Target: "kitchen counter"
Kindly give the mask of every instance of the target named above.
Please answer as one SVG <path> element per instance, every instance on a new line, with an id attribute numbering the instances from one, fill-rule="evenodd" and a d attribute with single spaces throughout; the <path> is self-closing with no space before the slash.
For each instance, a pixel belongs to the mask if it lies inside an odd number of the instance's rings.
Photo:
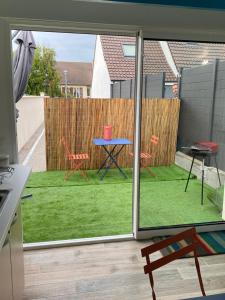
<path id="1" fill-rule="evenodd" d="M 9 194 L 8 194 L 6 199 L 2 206 L 1 210 L 0 211 L 0 250 L 2 249 L 4 242 L 6 238 L 12 222 L 18 207 L 21 199 L 21 196 L 25 187 L 27 181 L 29 177 L 31 170 L 30 168 L 22 165 L 11 165 L 14 169 L 14 171 L 13 175 L 9 178 L 5 179 L 3 183 L 1 184 L 0 185 L 0 190 L 10 190 Z"/>

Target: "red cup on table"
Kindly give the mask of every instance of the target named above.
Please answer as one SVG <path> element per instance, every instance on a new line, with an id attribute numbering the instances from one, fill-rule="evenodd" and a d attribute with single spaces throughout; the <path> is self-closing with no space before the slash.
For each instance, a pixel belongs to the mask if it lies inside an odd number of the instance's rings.
<path id="1" fill-rule="evenodd" d="M 103 136 L 104 140 L 109 140 L 107 141 L 112 140 L 112 125 L 107 125 L 105 126 L 104 127 Z"/>

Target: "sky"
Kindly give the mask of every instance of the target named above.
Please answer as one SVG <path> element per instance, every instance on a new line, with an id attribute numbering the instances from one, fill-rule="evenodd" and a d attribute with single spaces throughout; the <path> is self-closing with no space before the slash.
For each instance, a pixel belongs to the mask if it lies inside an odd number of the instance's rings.
<path id="1" fill-rule="evenodd" d="M 92 62 L 94 57 L 94 53 L 96 36 L 95 35 L 81 34 L 59 33 L 43 32 L 33 32 L 34 38 L 37 46 L 45 46 L 49 48 L 53 48 L 56 52 L 56 61 L 71 61 L 88 62 Z"/>

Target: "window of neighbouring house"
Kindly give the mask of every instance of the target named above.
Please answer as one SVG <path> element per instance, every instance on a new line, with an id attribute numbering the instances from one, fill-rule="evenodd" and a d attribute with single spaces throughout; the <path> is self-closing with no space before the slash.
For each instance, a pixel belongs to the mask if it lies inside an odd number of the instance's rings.
<path id="1" fill-rule="evenodd" d="M 87 87 L 87 97 L 90 97 L 90 87 Z"/>
<path id="2" fill-rule="evenodd" d="M 83 88 L 77 87 L 75 88 L 74 89 L 74 96 L 77 98 L 81 98 L 83 95 Z"/>
<path id="3" fill-rule="evenodd" d="M 77 88 L 74 88 L 74 95 L 77 99 Z"/>
<path id="4" fill-rule="evenodd" d="M 122 45 L 123 51 L 123 53 L 125 57 L 135 57 L 135 45 L 133 44 L 124 44 Z"/>
<path id="5" fill-rule="evenodd" d="M 197 42 L 186 42 L 186 46 L 187 45 L 190 47 L 200 47 L 200 44 Z"/>

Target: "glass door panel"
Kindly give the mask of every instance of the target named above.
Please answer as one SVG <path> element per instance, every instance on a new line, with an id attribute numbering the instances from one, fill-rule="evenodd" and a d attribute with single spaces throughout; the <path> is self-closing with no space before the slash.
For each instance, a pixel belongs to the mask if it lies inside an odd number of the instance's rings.
<path id="1" fill-rule="evenodd" d="M 219 106 L 224 112 L 225 106 L 220 99 L 221 91 L 218 86 L 224 64 L 220 52 L 225 45 L 219 45 L 196 43 L 144 40 L 143 51 L 142 98 L 140 157 L 140 192 L 139 215 L 139 235 L 159 235 L 162 228 L 164 233 L 171 232 L 186 226 L 201 225 L 202 231 L 207 224 L 213 224 L 219 228 L 223 222 L 222 216 L 223 200 L 223 183 L 221 179 L 225 165 L 222 158 L 224 151 L 224 139 L 219 132 L 219 126 L 225 130 L 224 124 L 221 123 L 221 113 Z M 193 158 L 195 154 L 193 166 L 187 188 L 187 181 Z M 205 52 L 206 48 L 211 50 L 211 56 Z M 217 172 L 216 162 L 218 163 L 220 179 Z M 212 60 L 212 56 L 222 61 Z M 194 147 L 198 147 L 197 151 Z"/>

